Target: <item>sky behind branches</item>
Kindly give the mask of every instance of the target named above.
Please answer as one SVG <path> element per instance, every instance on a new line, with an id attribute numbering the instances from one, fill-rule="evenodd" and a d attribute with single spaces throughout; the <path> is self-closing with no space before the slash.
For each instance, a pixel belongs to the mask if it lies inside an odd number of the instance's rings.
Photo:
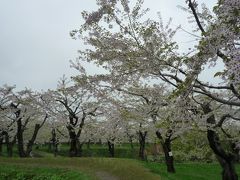
<path id="1" fill-rule="evenodd" d="M 85 10 L 89 11 L 96 10 L 97 7 L 94 0 L 20 0 L 0 0 L 0 21 L 1 25 L 0 32 L 0 86 L 4 84 L 12 85 L 16 85 L 18 89 L 30 88 L 34 90 L 44 90 L 56 88 L 58 79 L 64 74 L 69 77 L 78 73 L 70 67 L 69 59 L 74 60 L 77 56 L 77 50 L 84 48 L 80 40 L 74 40 L 68 35 L 71 30 L 79 28 L 83 21 L 81 17 L 81 12 Z M 177 7 L 177 5 L 182 5 L 186 7 L 185 0 L 178 1 L 172 0 L 145 0 L 144 8 L 150 8 L 150 12 L 146 16 L 155 19 L 159 10 L 165 23 L 171 16 L 173 19 L 173 27 L 181 24 L 184 29 L 190 31 L 194 25 L 188 23 L 188 14 Z M 182 50 L 192 47 L 194 38 L 185 32 L 181 31 L 176 38 L 179 43 Z M 216 1 L 200 0 L 198 4 L 206 3 L 208 7 L 212 7 Z M 87 66 L 88 72 L 93 73 L 100 71 L 91 66 Z"/>

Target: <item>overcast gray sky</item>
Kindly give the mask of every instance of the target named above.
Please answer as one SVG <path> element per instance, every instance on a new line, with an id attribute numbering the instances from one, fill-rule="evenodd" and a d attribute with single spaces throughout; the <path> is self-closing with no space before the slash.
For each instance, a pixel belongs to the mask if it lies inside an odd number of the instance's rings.
<path id="1" fill-rule="evenodd" d="M 0 0 L 0 21 L 1 25 L 0 32 L 0 87 L 4 84 L 16 85 L 18 89 L 22 89 L 26 87 L 36 90 L 45 90 L 49 88 L 56 88 L 57 80 L 64 74 L 68 77 L 77 73 L 69 67 L 69 60 L 77 58 L 77 50 L 82 48 L 80 40 L 72 40 L 69 35 L 70 31 L 79 27 L 83 22 L 81 18 L 81 12 L 84 10 L 92 10 L 96 9 L 95 0 L 9 0 Z M 182 24 L 185 29 L 191 29 L 192 24 L 188 24 L 187 14 L 175 6 L 180 5 L 185 5 L 185 0 L 178 1 L 172 0 L 145 0 L 145 8 L 149 7 L 151 11 L 148 16 L 153 18 L 157 17 L 156 12 L 160 11 L 164 20 L 172 16 L 174 25 Z M 186 33 L 178 34 L 177 39 L 183 47 L 192 46 L 187 42 L 190 37 Z M 211 6 L 216 0 L 209 1 L 203 0 L 199 3 L 204 2 Z M 97 69 L 88 67 L 88 71 L 93 72 Z"/>

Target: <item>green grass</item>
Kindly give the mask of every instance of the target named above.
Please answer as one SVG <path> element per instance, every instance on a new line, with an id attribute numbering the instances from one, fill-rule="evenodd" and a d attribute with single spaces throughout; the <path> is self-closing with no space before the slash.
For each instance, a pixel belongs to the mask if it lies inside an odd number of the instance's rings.
<path id="1" fill-rule="evenodd" d="M 43 146 L 38 149 L 34 149 L 33 154 L 37 157 L 43 157 L 41 158 L 26 158 L 24 159 L 16 158 L 17 154 L 16 147 L 14 149 L 14 158 L 5 158 L 7 157 L 0 158 L 0 172 L 4 172 L 3 177 L 9 175 L 10 179 L 17 179 L 22 176 L 26 179 L 30 176 L 35 177 L 40 177 L 44 180 L 46 173 L 48 178 L 52 178 L 52 180 L 61 179 L 61 171 L 70 173 L 63 179 L 69 178 L 67 176 L 73 176 L 75 172 L 80 174 L 75 175 L 81 179 L 99 179 L 102 175 L 106 179 L 114 179 L 115 177 L 119 179 L 143 179 L 152 180 L 156 179 L 171 180 L 207 180 L 209 179 L 214 180 L 221 179 L 221 168 L 218 163 L 202 163 L 198 162 L 194 163 L 193 162 L 187 163 L 175 163 L 176 170 L 176 174 L 170 174 L 166 172 L 166 167 L 163 160 L 163 155 L 159 157 L 160 162 L 144 162 L 137 160 L 138 151 L 138 147 L 136 144 L 134 149 L 131 149 L 129 144 L 124 144 L 120 146 L 116 146 L 116 150 L 115 153 L 117 158 L 105 158 L 109 156 L 107 146 L 105 145 L 92 144 L 90 149 L 87 149 L 87 146 L 83 146 L 83 158 L 67 158 L 69 148 L 67 144 L 63 144 L 60 148 L 60 155 L 56 158 L 53 157 L 53 153 L 49 151 L 47 146 Z M 237 165 L 236 167 L 239 177 L 240 175 L 240 165 Z M 152 157 L 148 155 L 148 160 L 152 160 Z M 21 167 L 19 171 L 16 171 L 17 167 Z M 12 168 L 14 171 L 7 171 Z M 6 152 L 2 153 L 6 156 Z M 14 178 L 10 176 L 15 175 Z M 39 174 L 38 172 L 44 172 Z M 76 177 L 71 179 L 77 179 Z M 147 148 L 149 148 L 148 144 Z M 20 179 L 24 180 L 24 178 Z"/>
<path id="2" fill-rule="evenodd" d="M 86 179 L 92 180 L 97 179 L 115 179 L 136 180 L 140 179 L 145 180 L 153 180 L 157 179 L 166 180 L 217 180 L 221 179 L 221 167 L 217 164 L 192 163 L 176 164 L 176 174 L 170 174 L 166 172 L 166 166 L 163 164 L 151 162 L 144 162 L 136 160 L 115 158 L 73 158 L 59 157 L 57 158 L 27 158 L 23 159 L 17 158 L 0 158 L 0 179 L 14 179 L 25 180 L 35 178 L 36 180 L 40 179 L 53 180 L 72 179 L 76 180 L 81 179 L 85 180 Z M 236 169 L 240 176 L 240 165 L 237 165 Z"/>
<path id="3" fill-rule="evenodd" d="M 23 166 L 0 164 L 0 180 L 48 180 L 84 180 L 91 179 L 86 175 L 78 171 L 68 170 L 53 168 L 42 168 L 44 167 L 38 168 L 34 167 L 29 168 L 28 166 Z"/>
<path id="4" fill-rule="evenodd" d="M 38 180 L 37 178 L 49 180 L 76 179 L 91 180 L 100 179 L 113 180 L 117 179 L 132 180 L 205 180 L 217 180 L 221 179 L 221 169 L 218 164 L 194 163 L 186 163 L 176 164 L 176 174 L 170 174 L 166 172 L 166 167 L 164 164 L 152 162 L 144 162 L 131 159 L 109 158 L 75 158 L 59 157 L 57 158 L 27 158 L 23 159 L 17 158 L 0 158 L 0 179 L 4 179 L 3 177 L 12 177 L 7 179 L 16 179 L 23 180 L 34 177 Z M 240 174 L 240 165 L 237 165 L 236 168 L 239 176 Z"/>
<path id="5" fill-rule="evenodd" d="M 176 172 L 175 174 L 171 174 L 166 172 L 166 167 L 164 164 L 149 162 L 148 163 L 144 163 L 144 166 L 148 168 L 154 173 L 161 175 L 161 179 L 164 180 L 220 180 L 221 178 L 221 168 L 219 164 L 213 163 L 209 164 L 205 163 L 187 163 L 175 164 Z M 240 177 L 240 167 L 239 163 L 236 167 L 237 172 Z"/>
<path id="6" fill-rule="evenodd" d="M 75 172 L 79 171 L 89 179 L 107 179 L 112 180 L 116 179 L 135 180 L 143 179 L 150 180 L 159 180 L 160 176 L 154 173 L 151 173 L 149 169 L 143 166 L 142 162 L 135 160 L 124 159 L 104 158 L 72 158 L 61 157 L 57 158 L 27 158 L 23 159 L 17 158 L 0 158 L 0 166 L 6 166 L 4 165 L 10 166 L 14 165 L 14 166 L 23 168 L 23 173 L 25 173 L 24 169 L 29 169 L 33 168 L 33 172 L 37 172 L 35 170 L 36 167 L 47 168 L 50 170 L 52 168 L 57 168 L 68 169 Z"/>

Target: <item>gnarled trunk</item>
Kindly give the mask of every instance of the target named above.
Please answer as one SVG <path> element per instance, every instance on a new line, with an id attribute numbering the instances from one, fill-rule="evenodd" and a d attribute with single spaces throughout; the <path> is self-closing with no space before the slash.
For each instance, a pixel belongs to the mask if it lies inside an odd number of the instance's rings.
<path id="1" fill-rule="evenodd" d="M 58 152 L 58 141 L 56 137 L 56 132 L 54 127 L 51 132 L 52 136 L 51 143 L 53 147 L 53 151 L 54 157 L 56 157 Z"/>
<path id="2" fill-rule="evenodd" d="M 10 143 L 7 144 L 7 151 L 8 157 L 12 157 L 13 155 L 13 148 L 14 144 L 10 142 Z"/>
<path id="3" fill-rule="evenodd" d="M 36 139 L 38 132 L 41 127 L 40 124 L 35 124 L 34 132 L 33 133 L 32 137 L 29 141 L 27 145 L 27 148 L 25 153 L 26 157 L 29 157 L 31 152 L 32 152 L 32 148 Z"/>
<path id="4" fill-rule="evenodd" d="M 114 143 L 113 143 L 109 141 L 107 142 L 108 144 L 108 148 L 110 157 L 114 157 L 115 156 Z"/>
<path id="5" fill-rule="evenodd" d="M 173 155 L 171 149 L 171 141 L 170 137 L 172 136 L 166 138 L 164 142 L 164 140 L 160 132 L 158 131 L 157 130 L 156 134 L 160 141 L 163 148 L 164 153 L 165 157 L 165 161 L 167 168 L 167 172 L 171 173 L 175 173 L 174 160 Z"/>
<path id="6" fill-rule="evenodd" d="M 24 142 L 23 137 L 24 127 L 22 123 L 21 110 L 19 109 L 17 109 L 17 105 L 11 104 L 12 107 L 16 109 L 15 116 L 16 116 L 17 128 L 17 135 L 16 133 L 17 140 L 17 144 L 19 157 L 26 157 L 26 154 L 24 148 Z"/>
<path id="7" fill-rule="evenodd" d="M 70 141 L 70 145 L 69 156 L 72 157 L 81 156 L 82 154 L 82 145 L 79 140 L 81 135 L 82 129 L 83 128 L 85 119 L 87 115 L 84 111 L 82 116 L 81 121 L 79 125 L 79 128 L 76 134 L 74 127 L 76 127 L 77 124 L 79 119 L 78 118 L 72 111 L 70 111 L 69 118 L 69 125 L 67 127 L 69 133 Z"/>
<path id="8" fill-rule="evenodd" d="M 222 168 L 222 180 L 238 180 L 238 177 L 234 166 L 235 160 L 234 155 L 229 153 L 226 153 L 223 148 L 220 142 L 219 137 L 215 131 L 210 128 L 207 131 L 207 136 L 209 144 L 211 148 L 215 154 Z M 211 109 L 209 104 L 203 104 L 202 107 L 205 114 L 212 112 L 212 109 Z M 213 124 L 213 126 L 216 122 L 215 117 L 216 116 L 212 115 L 207 119 L 207 123 L 209 124 Z"/>
<path id="9" fill-rule="evenodd" d="M 138 132 L 139 138 L 139 146 L 140 144 L 139 151 L 139 158 L 143 160 L 146 160 L 147 156 L 146 158 L 145 149 L 145 144 L 147 133 L 147 131 L 142 132 L 140 131 Z"/>
<path id="10" fill-rule="evenodd" d="M 0 156 L 2 156 L 2 151 L 3 141 L 3 137 L 1 135 L 0 140 Z"/>
<path id="11" fill-rule="evenodd" d="M 7 151 L 8 157 L 12 157 L 13 155 L 13 147 L 16 142 L 16 135 L 14 138 L 10 143 L 10 138 L 8 132 L 4 131 L 3 134 L 5 137 L 5 142 L 7 147 Z"/>
<path id="12" fill-rule="evenodd" d="M 19 157 L 26 157 L 26 154 L 24 148 L 23 132 L 22 119 L 17 116 L 17 118 L 19 118 L 17 121 L 17 142 L 18 144 L 17 143 Z"/>
<path id="13" fill-rule="evenodd" d="M 68 126 L 69 135 L 70 139 L 70 143 L 69 156 L 72 157 L 77 157 L 78 155 L 78 140 L 75 132 L 73 128 L 71 127 L 73 126 Z"/>
<path id="14" fill-rule="evenodd" d="M 238 141 L 233 141 L 231 147 L 236 157 L 236 162 L 238 162 L 239 164 L 240 160 L 240 146 L 238 145 L 240 145 Z"/>
<path id="15" fill-rule="evenodd" d="M 227 154 L 223 149 L 219 141 L 219 138 L 215 131 L 211 130 L 209 130 L 207 131 L 207 135 L 209 143 L 209 144 L 211 148 L 217 157 L 218 160 L 223 170 L 222 171 L 222 180 L 238 180 L 238 177 L 234 166 L 235 160 L 234 156 L 230 154 Z"/>
<path id="16" fill-rule="evenodd" d="M 174 160 L 171 149 L 171 145 L 170 140 L 166 139 L 168 140 L 164 140 L 166 141 L 162 144 L 165 156 L 165 160 L 167 167 L 167 172 L 174 173 L 175 173 L 174 162 Z"/>

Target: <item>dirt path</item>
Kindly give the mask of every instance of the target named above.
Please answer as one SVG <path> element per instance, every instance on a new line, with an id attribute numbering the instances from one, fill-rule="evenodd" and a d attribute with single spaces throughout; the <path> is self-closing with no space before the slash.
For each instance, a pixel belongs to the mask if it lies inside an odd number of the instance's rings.
<path id="1" fill-rule="evenodd" d="M 119 180 L 119 178 L 114 176 L 107 172 L 103 171 L 99 171 L 94 174 L 101 180 Z"/>

